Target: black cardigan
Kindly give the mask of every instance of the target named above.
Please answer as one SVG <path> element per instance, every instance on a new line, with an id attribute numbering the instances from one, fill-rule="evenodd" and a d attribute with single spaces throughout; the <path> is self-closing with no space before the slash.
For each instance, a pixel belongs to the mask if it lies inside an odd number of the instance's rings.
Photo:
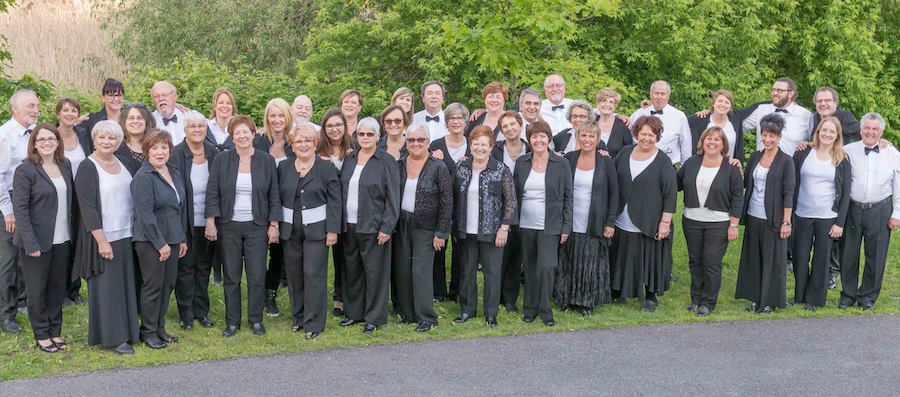
<path id="1" fill-rule="evenodd" d="M 615 227 L 616 212 L 618 205 L 618 182 L 613 160 L 594 151 L 595 161 L 595 167 L 593 173 L 590 208 L 588 214 L 588 225 L 586 234 L 603 239 L 603 227 Z M 573 151 L 564 156 L 568 160 L 573 179 L 577 168 L 577 164 L 581 151 Z"/>
<path id="2" fill-rule="evenodd" d="M 158 250 L 168 244 L 187 243 L 186 235 L 192 221 L 188 221 L 188 212 L 186 208 L 188 202 L 183 179 L 173 165 L 166 165 L 173 181 L 175 189 L 146 161 L 134 176 L 131 183 L 131 191 L 134 202 L 134 220 L 132 241 L 146 241 L 152 243 L 153 247 Z"/>
<path id="3" fill-rule="evenodd" d="M 633 136 L 631 130 L 617 117 L 615 117 L 609 138 L 605 145 L 607 150 L 612 158 L 615 158 L 619 151 L 626 147 L 634 144 Z"/>
<path id="4" fill-rule="evenodd" d="M 294 162 L 286 160 L 281 162 L 278 167 L 279 188 L 282 207 L 293 211 L 294 217 L 290 219 L 283 219 L 280 223 L 280 239 L 289 240 L 292 234 L 293 222 L 299 217 L 302 221 L 302 215 L 297 213 L 295 206 L 295 201 L 299 193 L 301 206 L 300 210 L 317 208 L 322 205 L 326 205 L 326 216 L 325 220 L 310 224 L 306 223 L 302 224 L 304 235 L 307 240 L 325 240 L 327 232 L 340 233 L 341 225 L 341 209 L 342 205 L 341 184 L 337 170 L 330 161 L 315 158 L 312 166 L 304 177 L 301 186 L 300 175 L 296 169 Z"/>
<path id="5" fill-rule="evenodd" d="M 251 160 L 252 202 L 253 223 L 262 226 L 271 221 L 281 221 L 282 215 L 281 203 L 278 188 L 278 177 L 274 160 L 271 155 L 260 150 L 254 150 Z M 219 223 L 230 222 L 233 215 L 237 177 L 239 165 L 239 156 L 236 150 L 230 150 L 218 154 L 211 164 L 209 180 L 207 187 L 205 217 L 215 217 Z"/>
<path id="6" fill-rule="evenodd" d="M 792 158 L 779 149 L 770 167 L 767 175 L 764 201 L 767 225 L 774 231 L 779 231 L 784 220 L 783 208 L 793 208 L 793 202 L 795 186 L 795 177 L 794 164 Z M 754 186 L 753 172 L 765 151 L 756 151 L 751 154 L 744 172 L 745 196 L 741 219 L 741 224 L 746 224 L 749 206 Z"/>
<path id="7" fill-rule="evenodd" d="M 400 204 L 400 180 L 398 163 L 391 155 L 381 149 L 376 149 L 373 155 L 366 163 L 360 174 L 358 194 L 358 207 L 356 232 L 368 234 L 381 232 L 388 234 L 392 234 L 399 218 Z M 349 190 L 349 183 L 357 164 L 359 151 L 355 151 L 345 157 L 342 166 L 341 175 L 342 197 L 342 230 L 347 231 L 347 221 L 346 206 Z"/>
<path id="8" fill-rule="evenodd" d="M 187 208 L 189 226 L 193 226 L 194 215 L 193 188 L 191 178 L 191 169 L 193 166 L 193 155 L 185 140 L 174 147 L 169 163 L 177 169 L 183 180 L 187 200 L 183 203 Z M 214 145 L 208 141 L 204 141 L 204 154 L 207 161 L 208 169 L 211 175 L 212 169 L 212 161 L 219 152 Z M 192 234 L 187 232 L 189 243 Z"/>
<path id="9" fill-rule="evenodd" d="M 79 213 L 79 228 L 75 244 L 74 268 L 71 277 L 74 281 L 79 278 L 88 279 L 94 275 L 105 272 L 105 266 L 108 261 L 99 257 L 97 243 L 90 231 L 102 229 L 102 212 L 101 199 L 99 193 L 99 177 L 95 163 L 89 159 L 80 163 L 74 185 Z M 130 172 L 123 167 L 120 172 Z"/>
<path id="10" fill-rule="evenodd" d="M 844 158 L 836 168 L 834 181 L 835 193 L 835 199 L 831 210 L 838 214 L 834 224 L 840 227 L 844 227 L 848 211 L 850 198 L 851 174 L 851 166 L 849 158 Z M 802 182 L 801 175 L 802 165 L 811 152 L 811 147 L 808 147 L 801 151 L 796 151 L 793 158 L 796 185 L 793 198 L 795 204 L 798 198 L 800 187 Z"/>
<path id="11" fill-rule="evenodd" d="M 415 195 L 414 220 L 415 227 L 420 229 L 434 232 L 435 236 L 441 239 L 447 239 L 449 236 L 453 205 L 452 200 L 452 185 L 450 175 L 442 161 L 429 156 L 426 160 L 419 174 Z M 407 177 L 406 164 L 408 157 L 398 161 L 400 176 L 400 197 L 403 197 Z"/>
<path id="12" fill-rule="evenodd" d="M 557 235 L 564 234 L 571 235 L 573 224 L 573 179 L 572 172 L 564 158 L 550 151 L 545 174 L 545 215 L 544 234 Z M 517 207 L 521 208 L 524 191 L 524 186 L 532 170 L 533 152 L 517 158 L 514 178 L 516 189 Z"/>
<path id="13" fill-rule="evenodd" d="M 272 143 L 265 134 L 261 135 L 258 135 L 254 138 L 253 143 L 253 147 L 257 150 L 262 151 L 268 154 L 271 147 Z M 284 151 L 287 159 L 292 159 L 296 158 L 292 148 L 287 138 L 285 140 Z M 226 140 L 226 145 L 228 142 Z M 233 141 L 232 146 L 233 148 Z"/>
<path id="14" fill-rule="evenodd" d="M 735 158 L 739 160 L 741 164 L 745 164 L 744 147 L 744 141 L 743 122 L 744 118 L 741 113 L 733 111 L 728 113 L 728 119 L 735 130 L 735 141 L 733 153 Z M 692 143 L 692 154 L 697 154 L 697 150 L 700 137 L 706 129 L 711 121 L 710 116 L 700 118 L 694 115 L 688 117 L 689 127 L 691 131 Z M 755 109 L 756 105 L 751 108 Z"/>
<path id="15" fill-rule="evenodd" d="M 52 248 L 58 207 L 59 206 L 56 188 L 49 176 L 41 165 L 29 161 L 25 161 L 17 167 L 14 175 L 12 195 L 13 212 L 17 220 L 13 243 L 27 253 L 38 251 L 47 252 Z M 71 213 L 73 206 L 73 181 L 71 167 L 67 159 L 58 164 L 66 187 L 66 202 L 61 204 L 66 206 L 66 211 L 70 214 L 69 218 L 70 240 L 74 239 L 75 235 L 73 219 Z"/>
<path id="16" fill-rule="evenodd" d="M 445 137 L 443 137 L 431 142 L 429 149 L 433 152 L 436 151 L 441 151 L 444 157 L 443 161 L 451 177 L 455 174 L 455 170 L 457 165 L 450 155 Z M 467 139 L 464 135 L 463 139 L 466 141 L 466 148 L 464 156 L 467 157 L 471 156 L 470 147 Z"/>
<path id="17" fill-rule="evenodd" d="M 740 168 L 730 165 L 728 157 L 723 157 L 718 171 L 711 184 L 705 203 L 700 203 L 697 192 L 696 179 L 703 161 L 703 156 L 695 155 L 685 161 L 678 171 L 678 189 L 684 191 L 683 199 L 685 208 L 697 208 L 704 207 L 714 211 L 728 212 L 733 218 L 740 218 L 743 205 L 743 181 Z"/>
<path id="18" fill-rule="evenodd" d="M 647 237 L 656 238 L 663 211 L 675 214 L 677 197 L 677 178 L 675 169 L 669 157 L 663 152 L 659 150 L 653 162 L 633 180 L 630 171 L 630 158 L 635 146 L 631 145 L 620 151 L 615 160 L 619 191 L 619 200 L 616 214 L 622 214 L 626 203 L 629 207 L 629 215 L 635 226 Z"/>

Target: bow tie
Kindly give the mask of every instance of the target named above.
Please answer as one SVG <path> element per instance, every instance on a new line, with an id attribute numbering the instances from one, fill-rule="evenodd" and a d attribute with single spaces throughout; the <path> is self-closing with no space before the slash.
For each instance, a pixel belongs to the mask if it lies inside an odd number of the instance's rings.
<path id="1" fill-rule="evenodd" d="M 879 153 L 880 151 L 879 146 L 875 146 L 871 148 L 867 147 L 864 148 L 865 154 L 867 157 L 871 151 L 872 152 Z"/>
<path id="2" fill-rule="evenodd" d="M 436 122 L 440 122 L 440 116 L 428 116 L 426 115 L 425 117 L 426 123 L 429 122 L 433 121 Z"/>
<path id="3" fill-rule="evenodd" d="M 563 109 L 566 107 L 563 105 L 556 105 L 551 107 L 551 111 L 554 111 Z"/>
<path id="4" fill-rule="evenodd" d="M 173 114 L 171 118 L 167 118 L 163 117 L 163 122 L 166 127 L 170 122 L 175 123 L 177 123 L 177 114 Z"/>
<path id="5" fill-rule="evenodd" d="M 776 114 L 778 112 L 787 113 L 789 112 L 785 109 L 781 108 L 776 108 L 775 110 Z"/>
<path id="6" fill-rule="evenodd" d="M 663 114 L 663 110 L 655 111 L 656 110 L 651 110 L 650 115 L 657 115 L 657 114 L 661 115 Z"/>

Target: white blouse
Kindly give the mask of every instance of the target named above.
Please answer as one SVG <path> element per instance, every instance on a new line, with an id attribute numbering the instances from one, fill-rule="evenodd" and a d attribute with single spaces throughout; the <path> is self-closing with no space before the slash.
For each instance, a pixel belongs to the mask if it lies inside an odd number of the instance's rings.
<path id="1" fill-rule="evenodd" d="M 520 228 L 525 229 L 540 230 L 544 230 L 546 207 L 546 189 L 545 178 L 546 174 L 531 170 L 524 184 L 523 191 L 523 196 L 521 205 Z"/>
<path id="2" fill-rule="evenodd" d="M 796 207 L 796 215 L 805 218 L 828 219 L 837 218 L 837 213 L 832 210 L 835 198 L 835 178 L 836 168 L 830 159 L 818 160 L 815 148 L 811 150 L 800 169 L 800 182 Z"/>
<path id="3" fill-rule="evenodd" d="M 767 219 L 765 209 L 764 199 L 766 190 L 766 181 L 770 169 L 762 166 L 763 165 L 757 165 L 753 172 L 752 176 L 754 179 L 754 187 L 750 197 L 750 203 L 748 209 L 748 214 L 759 219 Z"/>
<path id="4" fill-rule="evenodd" d="M 417 187 L 418 179 L 406 178 L 405 185 L 403 195 L 401 201 L 401 210 L 411 213 L 414 213 L 415 205 L 415 196 Z"/>
<path id="5" fill-rule="evenodd" d="M 95 163 L 98 176 L 98 189 L 102 212 L 101 217 L 102 229 L 109 243 L 132 237 L 133 213 L 133 200 L 130 188 L 132 177 L 124 165 L 117 159 L 120 169 L 119 174 L 108 174 L 94 158 L 88 159 Z"/>
<path id="6" fill-rule="evenodd" d="M 480 171 L 473 171 L 472 176 L 467 192 L 466 227 L 466 233 L 476 235 L 478 234 L 480 203 L 480 197 L 479 193 L 480 187 Z"/>
<path id="7" fill-rule="evenodd" d="M 237 176 L 235 191 L 235 196 L 232 221 L 239 222 L 248 222 L 253 220 L 252 205 L 252 180 L 251 173 L 241 173 L 239 172 Z"/>
<path id="8" fill-rule="evenodd" d="M 698 222 L 721 222 L 730 220 L 730 216 L 728 212 L 711 210 L 705 206 L 712 183 L 719 171 L 720 167 L 706 167 L 700 166 L 696 180 L 696 185 L 698 200 L 700 207 L 694 208 L 689 208 L 685 207 L 683 211 L 685 217 Z"/>
<path id="9" fill-rule="evenodd" d="M 86 157 L 82 148 L 80 142 L 79 142 L 74 150 L 70 151 L 64 150 L 64 157 L 69 160 L 72 170 L 73 178 L 75 178 L 77 173 L 78 168 L 81 162 L 86 159 Z"/>
<path id="10" fill-rule="evenodd" d="M 358 220 L 359 198 L 359 191 L 360 177 L 364 166 L 357 164 L 349 181 L 346 207 L 347 215 L 347 223 L 352 224 L 356 224 Z"/>
<path id="11" fill-rule="evenodd" d="M 69 209 L 67 203 L 67 193 L 68 188 L 63 177 L 59 176 L 51 179 L 56 191 L 57 197 L 57 211 L 55 221 L 53 239 L 53 244 L 61 244 L 71 239 L 69 224 Z"/>
<path id="12" fill-rule="evenodd" d="M 595 170 L 583 170 L 576 168 L 574 177 L 573 192 L 573 231 L 577 233 L 586 233 L 589 222 L 589 218 L 593 180 Z"/>
<path id="13" fill-rule="evenodd" d="M 200 227 L 205 226 L 205 199 L 209 176 L 209 160 L 201 164 L 192 164 L 190 177 L 193 193 L 193 208 L 194 212 L 193 223 L 195 227 Z"/>

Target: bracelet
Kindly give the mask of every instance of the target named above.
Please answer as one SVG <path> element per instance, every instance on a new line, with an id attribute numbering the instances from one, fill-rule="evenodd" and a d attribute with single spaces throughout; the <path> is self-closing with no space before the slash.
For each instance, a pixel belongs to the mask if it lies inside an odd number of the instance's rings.
<path id="1" fill-rule="evenodd" d="M 273 228 L 278 228 L 278 226 L 276 225 L 271 225 L 271 223 L 269 226 L 270 228 L 275 227 Z"/>
<path id="2" fill-rule="evenodd" d="M 738 229 L 738 224 L 731 224 L 729 225 L 731 228 Z"/>
<path id="3" fill-rule="evenodd" d="M 782 222 L 783 226 L 785 226 L 792 227 L 792 223 L 788 222 L 783 222 L 783 224 Z"/>

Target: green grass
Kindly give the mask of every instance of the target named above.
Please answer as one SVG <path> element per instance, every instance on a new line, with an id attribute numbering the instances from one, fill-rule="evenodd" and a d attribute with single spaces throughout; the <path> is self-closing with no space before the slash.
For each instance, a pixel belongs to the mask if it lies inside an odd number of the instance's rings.
<path id="1" fill-rule="evenodd" d="M 667 293 L 659 299 L 660 306 L 656 313 L 640 313 L 640 303 L 632 300 L 625 306 L 608 305 L 595 310 L 593 317 L 585 318 L 578 313 L 561 311 L 554 306 L 555 328 L 546 327 L 539 321 L 529 324 L 523 322 L 520 315 L 509 314 L 501 308 L 497 327 L 489 328 L 484 324 L 480 304 L 478 318 L 461 325 L 452 322 L 459 312 L 458 304 L 446 302 L 435 305 L 440 324 L 430 332 L 421 335 L 415 332 L 415 325 L 400 325 L 398 319 L 390 318 L 388 324 L 379 328 L 373 336 L 363 335 L 361 327 L 338 327 L 339 319 L 329 315 L 325 331 L 314 341 L 305 341 L 303 333 L 292 333 L 289 315 L 289 301 L 285 287 L 279 290 L 278 303 L 283 315 L 277 318 L 265 317 L 267 335 L 260 337 L 254 336 L 245 325 L 235 337 L 226 339 L 220 335 L 224 321 L 224 304 L 222 288 L 210 285 L 211 317 L 217 326 L 208 330 L 197 325 L 190 331 L 183 331 L 178 326 L 177 308 L 173 296 L 167 318 L 169 333 L 180 337 L 180 342 L 158 351 L 138 345 L 134 356 L 121 356 L 100 348 L 87 346 L 87 306 L 74 306 L 64 309 L 63 336 L 69 343 L 69 351 L 52 354 L 42 353 L 36 348 L 27 318 L 21 315 L 17 317 L 24 330 L 15 336 L 0 332 L 0 381 L 115 368 L 138 367 L 247 356 L 318 350 L 351 346 L 363 346 L 431 340 L 456 339 L 534 333 L 552 331 L 556 332 L 653 324 L 695 323 L 776 318 L 826 317 L 844 315 L 867 315 L 858 308 L 836 309 L 840 286 L 829 292 L 827 306 L 813 313 L 807 312 L 800 306 L 789 307 L 769 315 L 757 315 L 743 311 L 748 302 L 733 299 L 740 252 L 740 239 L 730 244 L 724 263 L 722 287 L 717 308 L 711 316 L 702 319 L 684 310 L 690 304 L 687 255 L 678 214 L 676 218 L 674 249 L 675 273 L 678 279 Z M 892 239 L 881 295 L 877 303 L 875 313 L 900 314 L 900 274 L 895 265 L 900 257 L 900 246 L 896 233 Z M 793 296 L 793 275 L 788 273 L 788 298 Z"/>

